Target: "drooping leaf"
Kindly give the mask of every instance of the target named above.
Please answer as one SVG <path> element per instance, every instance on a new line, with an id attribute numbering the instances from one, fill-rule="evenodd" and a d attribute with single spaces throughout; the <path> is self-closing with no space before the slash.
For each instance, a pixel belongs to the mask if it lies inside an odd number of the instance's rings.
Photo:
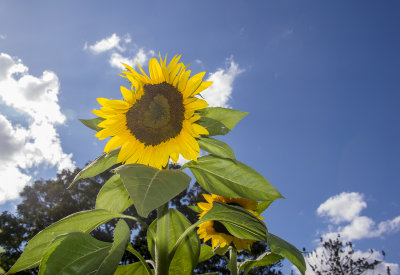
<path id="1" fill-rule="evenodd" d="M 87 127 L 93 130 L 98 131 L 104 129 L 98 126 L 99 123 L 105 120 L 104 118 L 96 117 L 98 118 L 90 119 L 79 119 L 79 121 L 85 125 Z"/>
<path id="2" fill-rule="evenodd" d="M 104 209 L 108 210 L 112 212 L 121 213 L 127 209 L 133 203 L 118 174 L 111 177 L 102 187 L 97 195 L 95 209 Z"/>
<path id="3" fill-rule="evenodd" d="M 140 262 L 137 262 L 132 264 L 126 265 L 119 265 L 115 272 L 114 271 L 114 275 L 124 275 L 128 274 L 137 275 L 148 275 L 148 274 L 145 268 Z"/>
<path id="4" fill-rule="evenodd" d="M 264 201 L 260 203 L 255 211 L 256 212 L 261 215 L 261 213 L 262 213 L 270 206 L 273 201 Z"/>
<path id="5" fill-rule="evenodd" d="M 226 133 L 218 133 L 223 135 L 232 130 L 239 121 L 245 117 L 245 116 L 249 113 L 236 110 L 226 108 L 218 107 L 209 107 L 198 111 L 198 112 L 201 116 L 203 118 L 199 120 L 199 124 L 203 125 L 202 124 L 202 119 L 204 118 L 211 119 L 218 121 L 223 124 L 226 128 L 225 129 Z"/>
<path id="6" fill-rule="evenodd" d="M 267 229 L 264 223 L 251 213 L 245 209 L 241 207 L 222 203 L 218 202 L 213 202 L 213 207 L 198 221 L 203 222 L 214 220 L 218 221 L 223 224 L 228 231 L 234 236 L 244 239 L 248 239 L 261 241 L 265 241 L 267 234 Z"/>
<path id="7" fill-rule="evenodd" d="M 200 242 L 196 233 L 193 231 L 188 234 L 179 246 L 174 255 L 170 264 L 169 274 L 192 274 L 198 262 L 200 254 Z M 169 209 L 168 215 L 169 219 L 169 230 L 168 249 L 170 253 L 176 242 L 180 236 L 191 224 L 184 215 L 175 209 Z M 147 234 L 148 248 L 154 260 L 154 234 L 150 232 L 156 232 L 157 228 L 157 223 L 154 221 L 149 227 Z"/>
<path id="8" fill-rule="evenodd" d="M 209 155 L 198 158 L 197 162 L 192 161 L 184 165 L 183 168 L 189 168 L 201 186 L 206 190 L 211 193 L 227 197 L 238 197 L 261 201 L 271 200 L 272 201 L 279 198 L 283 198 L 281 194 L 260 174 L 252 168 L 236 160 L 222 158 L 212 155 Z"/>
<path id="9" fill-rule="evenodd" d="M 306 266 L 304 258 L 300 251 L 295 247 L 289 243 L 282 239 L 270 233 L 268 233 L 267 242 L 272 252 L 282 256 L 286 258 L 293 264 L 297 267 L 302 274 L 305 274 Z"/>
<path id="10" fill-rule="evenodd" d="M 202 262 L 207 260 L 211 258 L 214 255 L 212 247 L 209 246 L 204 244 L 201 244 L 200 250 L 200 254 L 198 262 Z"/>
<path id="11" fill-rule="evenodd" d="M 70 188 L 74 183 L 80 179 L 92 177 L 97 175 L 103 172 L 114 165 L 117 164 L 117 159 L 120 149 L 115 149 L 107 154 L 105 153 L 104 153 L 89 164 L 78 173 L 68 188 Z"/>
<path id="12" fill-rule="evenodd" d="M 27 269 L 33 268 L 39 265 L 44 254 L 46 253 L 48 245 L 58 236 L 72 232 L 82 232 L 87 233 L 114 218 L 122 218 L 126 216 L 101 209 L 84 211 L 73 214 L 53 224 L 41 231 L 27 243 L 21 256 L 8 272 L 10 274 Z"/>
<path id="13" fill-rule="evenodd" d="M 177 170 L 160 170 L 156 168 L 138 164 L 126 164 L 115 169 L 115 172 L 120 175 L 124 185 L 132 200 L 139 215 L 146 218 L 150 212 L 160 206 L 169 201 L 186 188 L 187 188 L 190 183 L 190 177 L 181 171 Z"/>
<path id="14" fill-rule="evenodd" d="M 257 259 L 253 260 L 249 260 L 249 259 L 240 264 L 239 271 L 240 272 L 244 271 L 244 275 L 248 273 L 253 267 L 264 266 L 270 265 L 278 261 L 283 259 L 283 257 L 279 255 L 268 251 L 259 256 Z"/>
<path id="15" fill-rule="evenodd" d="M 130 239 L 130 230 L 127 224 L 124 220 L 119 220 L 114 230 L 113 243 L 110 250 L 108 254 L 102 262 L 96 273 L 97 274 L 105 274 L 103 275 L 111 274 L 115 271 L 119 263 L 120 262 Z"/>
<path id="16" fill-rule="evenodd" d="M 55 242 L 44 256 L 40 266 L 39 275 L 75 274 L 77 275 L 96 274 L 101 274 L 97 272 L 99 267 L 107 256 L 111 248 L 112 244 L 98 240 L 85 233 L 79 232 L 73 232 L 66 235 L 61 236 L 61 238 L 55 240 Z"/>
<path id="17" fill-rule="evenodd" d="M 217 156 L 224 158 L 235 159 L 235 155 L 233 150 L 225 143 L 216 139 L 203 137 L 198 139 L 198 142 L 201 149 L 210 153 Z"/>

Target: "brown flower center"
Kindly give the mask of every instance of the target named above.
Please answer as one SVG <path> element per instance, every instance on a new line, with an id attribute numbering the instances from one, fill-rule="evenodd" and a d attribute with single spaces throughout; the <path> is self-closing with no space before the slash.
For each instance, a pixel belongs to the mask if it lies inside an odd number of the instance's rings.
<path id="1" fill-rule="evenodd" d="M 148 84 L 144 85 L 143 90 L 144 94 L 128 111 L 126 114 L 127 122 L 126 126 L 130 131 L 138 140 L 146 145 L 157 145 L 179 135 L 182 129 L 182 123 L 184 119 L 184 113 L 183 96 L 175 87 L 170 84 L 164 82 L 159 84 Z"/>

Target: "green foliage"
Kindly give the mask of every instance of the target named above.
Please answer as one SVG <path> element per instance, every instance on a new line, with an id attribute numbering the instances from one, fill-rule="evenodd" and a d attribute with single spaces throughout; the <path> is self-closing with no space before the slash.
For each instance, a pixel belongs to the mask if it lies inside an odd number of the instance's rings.
<path id="1" fill-rule="evenodd" d="M 299 250 L 295 247 L 282 239 L 270 233 L 268 233 L 268 235 L 267 242 L 270 247 L 272 252 L 277 254 L 288 259 L 289 261 L 297 267 L 302 274 L 305 274 L 306 266 L 306 264 L 303 256 Z"/>
<path id="2" fill-rule="evenodd" d="M 214 255 L 212 247 L 209 246 L 204 244 L 201 244 L 200 249 L 200 255 L 198 261 L 201 262 L 205 261 L 209 259 Z"/>
<path id="3" fill-rule="evenodd" d="M 146 218 L 150 212 L 160 206 L 166 203 L 190 185 L 190 177 L 181 171 L 167 170 L 161 170 L 148 166 L 137 164 L 128 164 L 119 167 L 114 171 L 121 176 L 122 181 L 132 200 L 139 215 Z"/>
<path id="4" fill-rule="evenodd" d="M 235 159 L 235 155 L 233 150 L 225 143 L 216 139 L 203 137 L 198 139 L 198 142 L 201 149 L 210 153 L 217 156 L 224 158 Z"/>
<path id="5" fill-rule="evenodd" d="M 226 159 L 211 155 L 207 155 L 199 158 L 197 162 L 192 161 L 183 166 L 183 168 L 189 168 L 201 186 L 206 190 L 211 193 L 227 197 L 240 197 L 253 200 L 266 201 L 272 201 L 279 198 L 283 198 L 281 194 L 260 174 L 252 168 L 236 160 Z"/>
<path id="6" fill-rule="evenodd" d="M 127 265 L 119 265 L 115 272 L 114 271 L 114 275 L 124 275 L 128 274 L 141 275 L 148 275 L 148 273 L 143 265 L 139 262 L 135 263 Z"/>
<path id="7" fill-rule="evenodd" d="M 117 164 L 117 159 L 120 149 L 115 149 L 107 154 L 105 153 L 100 156 L 93 161 L 78 173 L 74 179 L 69 187 L 69 188 L 75 183 L 79 180 L 82 179 L 93 177 L 105 171 L 116 164 Z"/>
<path id="8" fill-rule="evenodd" d="M 245 117 L 249 113 L 236 110 L 219 107 L 210 107 L 197 111 L 201 115 L 201 119 L 197 122 L 206 128 L 209 132 L 209 136 L 220 135 L 224 135 L 231 131 L 239 121 Z"/>
<path id="9" fill-rule="evenodd" d="M 240 238 L 264 241 L 266 237 L 267 233 L 267 229 L 264 223 L 255 216 L 248 211 L 241 207 L 217 202 L 213 202 L 213 207 L 198 221 L 202 223 L 207 221 L 216 220 L 223 224 L 228 231 L 234 236 Z"/>
<path id="10" fill-rule="evenodd" d="M 90 119 L 79 119 L 79 121 L 85 125 L 87 127 L 93 130 L 98 131 L 102 130 L 102 128 L 98 126 L 97 126 L 100 122 L 104 121 L 104 118 L 96 117 L 98 118 Z"/>
<path id="11" fill-rule="evenodd" d="M 71 215 L 51 225 L 42 231 L 29 241 L 21 256 L 9 271 L 10 274 L 23 270 L 35 267 L 39 265 L 43 256 L 47 252 L 47 247 L 56 237 L 66 233 L 77 232 L 83 232 L 85 233 L 90 232 L 94 229 L 112 219 L 125 216 L 119 214 L 100 209 L 96 210 L 92 210 L 79 212 Z"/>
<path id="12" fill-rule="evenodd" d="M 133 203 L 128 193 L 121 180 L 119 175 L 114 175 L 104 184 L 97 195 L 95 209 L 103 209 L 108 210 L 112 212 L 122 213 L 124 211 L 133 204 Z"/>
<path id="13" fill-rule="evenodd" d="M 258 214 L 262 215 L 260 214 L 262 213 L 270 206 L 273 201 L 264 201 L 262 202 L 258 205 L 256 210 L 255 210 Z"/>
<path id="14" fill-rule="evenodd" d="M 240 264 L 239 268 L 239 272 L 244 272 L 244 275 L 248 273 L 253 267 L 263 266 L 270 265 L 274 263 L 283 259 L 283 257 L 274 253 L 269 252 L 265 252 L 256 259 L 254 260 L 249 260 L 249 259 Z"/>

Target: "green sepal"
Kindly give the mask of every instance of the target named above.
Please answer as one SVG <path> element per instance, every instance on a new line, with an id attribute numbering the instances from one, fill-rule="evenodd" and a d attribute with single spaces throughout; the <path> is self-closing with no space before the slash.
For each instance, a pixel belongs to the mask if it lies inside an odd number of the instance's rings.
<path id="1" fill-rule="evenodd" d="M 166 203 L 177 195 L 189 186 L 191 178 L 180 170 L 160 170 L 156 168 L 139 164 L 127 164 L 114 169 L 115 173 L 119 174 L 125 187 L 128 192 L 139 215 L 146 218 L 150 212 L 160 206 Z"/>
<path id="2" fill-rule="evenodd" d="M 189 208 L 193 211 L 197 213 L 201 213 L 204 211 L 198 206 L 186 206 Z"/>
<path id="3" fill-rule="evenodd" d="M 255 212 L 256 212 L 261 215 L 271 204 L 274 201 L 264 201 L 260 203 L 259 204 L 256 209 Z"/>
<path id="4" fill-rule="evenodd" d="M 299 269 L 300 273 L 304 275 L 306 270 L 306 264 L 303 256 L 301 252 L 295 247 L 289 243 L 273 234 L 269 233 L 268 232 L 267 238 L 267 242 L 272 252 L 286 258 Z"/>
<path id="5" fill-rule="evenodd" d="M 205 244 L 201 244 L 200 249 L 200 254 L 198 262 L 200 262 L 199 263 L 207 260 L 211 258 L 214 254 L 212 247 L 209 246 Z"/>
<path id="6" fill-rule="evenodd" d="M 92 119 L 77 119 L 87 127 L 98 132 L 99 131 L 103 129 L 104 128 L 99 127 L 98 124 L 106 119 L 99 117 Z"/>
<path id="7" fill-rule="evenodd" d="M 117 164 L 117 160 L 120 149 L 116 149 L 114 150 L 113 150 L 108 153 L 104 153 L 89 164 L 78 173 L 72 182 L 68 187 L 68 188 L 72 187 L 73 184 L 80 179 L 93 177 L 103 172 L 111 167 L 116 164 Z"/>
<path id="8" fill-rule="evenodd" d="M 246 198 L 251 200 L 264 201 L 272 201 L 283 197 L 276 188 L 269 183 L 264 177 L 252 168 L 238 161 L 219 157 L 212 155 L 208 155 L 198 158 L 197 162 L 192 161 L 184 165 L 182 169 L 186 168 L 190 168 L 190 169 L 200 185 L 207 191 L 211 193 L 226 197 L 241 198 Z"/>

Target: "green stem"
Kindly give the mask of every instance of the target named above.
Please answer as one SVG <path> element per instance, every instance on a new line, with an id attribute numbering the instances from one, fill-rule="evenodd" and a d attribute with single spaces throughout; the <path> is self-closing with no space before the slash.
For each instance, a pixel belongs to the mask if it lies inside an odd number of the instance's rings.
<path id="1" fill-rule="evenodd" d="M 231 274 L 232 275 L 238 275 L 237 260 L 237 253 L 235 248 L 231 246 L 230 249 L 229 270 L 230 268 Z"/>
<path id="2" fill-rule="evenodd" d="M 145 268 L 148 274 L 148 275 L 152 275 L 153 274 L 149 266 L 146 262 L 144 258 L 140 255 L 140 253 L 133 248 L 131 244 L 129 244 L 126 249 L 127 250 L 136 256 L 140 261 Z"/>
<path id="3" fill-rule="evenodd" d="M 168 202 L 158 208 L 157 215 L 157 228 L 155 242 L 155 263 L 156 267 L 155 274 L 158 275 L 168 275 L 169 271 L 168 247 L 169 241 L 169 223 L 168 206 Z"/>
<path id="4" fill-rule="evenodd" d="M 139 218 L 127 215 L 122 215 L 122 218 L 130 219 L 140 223 L 142 227 L 143 226 L 146 229 L 150 228 L 149 227 L 144 221 Z"/>

